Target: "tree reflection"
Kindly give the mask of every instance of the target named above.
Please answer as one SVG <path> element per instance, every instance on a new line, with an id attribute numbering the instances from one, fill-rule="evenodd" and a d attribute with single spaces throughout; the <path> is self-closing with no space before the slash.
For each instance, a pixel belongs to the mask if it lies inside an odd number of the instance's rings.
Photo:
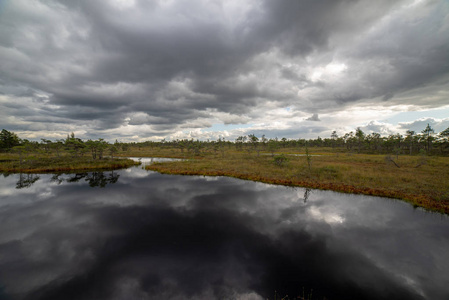
<path id="1" fill-rule="evenodd" d="M 80 179 L 81 181 L 81 179 L 86 177 L 87 175 L 88 177 L 88 173 L 77 173 L 67 179 L 65 180 L 68 182 L 79 182 Z"/>
<path id="2" fill-rule="evenodd" d="M 26 174 L 20 173 L 18 182 L 16 184 L 16 189 L 28 188 L 32 186 L 36 181 L 40 179 L 40 177 L 36 174 Z"/>
<path id="3" fill-rule="evenodd" d="M 104 187 L 109 183 L 115 183 L 117 182 L 120 175 L 116 174 L 115 175 L 113 171 L 107 176 L 102 172 L 93 172 L 89 174 L 88 175 L 85 180 L 89 183 L 89 186 L 94 187 Z"/>
<path id="4" fill-rule="evenodd" d="M 311 190 L 310 188 L 306 188 L 304 195 L 304 203 L 306 203 L 310 195 L 311 191 Z"/>
<path id="5" fill-rule="evenodd" d="M 99 172 L 81 173 L 69 174 L 69 177 L 64 178 L 62 174 L 56 174 L 51 177 L 51 181 L 60 184 L 63 182 L 73 183 L 78 182 L 83 179 L 92 187 L 99 187 L 103 188 L 108 184 L 113 184 L 117 182 L 120 176 L 113 171 L 111 171 L 108 175 L 103 172 Z"/>
<path id="6" fill-rule="evenodd" d="M 65 180 L 59 177 L 60 176 L 59 174 L 55 174 L 50 178 L 50 182 L 54 182 L 58 184 L 58 185 L 62 183 Z"/>

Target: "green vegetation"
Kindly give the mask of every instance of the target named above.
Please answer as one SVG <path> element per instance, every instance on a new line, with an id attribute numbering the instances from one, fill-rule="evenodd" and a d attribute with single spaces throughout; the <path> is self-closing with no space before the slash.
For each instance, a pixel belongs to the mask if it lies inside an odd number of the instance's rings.
<path id="1" fill-rule="evenodd" d="M 377 133 L 365 134 L 360 128 L 341 137 L 334 131 L 330 138 L 305 140 L 301 139 L 296 140 L 259 138 L 254 135 L 240 136 L 234 141 L 219 140 L 215 141 L 181 140 L 155 142 L 149 141 L 138 143 L 108 143 L 102 139 L 83 141 L 72 134 L 66 140 L 34 142 L 19 139 L 12 133 L 1 131 L 0 144 L 4 153 L 0 155 L 0 172 L 55 172 L 125 167 L 135 163 L 129 160 L 118 160 L 117 157 L 163 157 L 184 158 L 184 161 L 157 163 L 146 167 L 149 169 L 170 174 L 226 176 L 269 183 L 331 190 L 343 192 L 390 197 L 404 200 L 417 207 L 421 207 L 438 212 L 449 213 L 449 128 L 436 135 L 428 125 L 420 134 L 408 130 L 405 138 L 398 134 L 382 137 Z"/>

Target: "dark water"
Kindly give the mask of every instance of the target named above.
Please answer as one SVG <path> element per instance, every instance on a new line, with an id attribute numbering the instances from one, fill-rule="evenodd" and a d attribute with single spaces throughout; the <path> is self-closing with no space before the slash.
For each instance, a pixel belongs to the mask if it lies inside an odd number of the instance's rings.
<path id="1" fill-rule="evenodd" d="M 347 195 L 330 192 L 281 187 L 227 178 L 169 176 L 133 168 L 114 172 L 62 175 L 11 175 L 0 179 L 0 299 L 273 299 L 275 294 L 293 297 L 312 294 L 312 299 L 449 299 L 449 218 L 437 214 L 427 213 L 402 202 L 381 198 Z"/>

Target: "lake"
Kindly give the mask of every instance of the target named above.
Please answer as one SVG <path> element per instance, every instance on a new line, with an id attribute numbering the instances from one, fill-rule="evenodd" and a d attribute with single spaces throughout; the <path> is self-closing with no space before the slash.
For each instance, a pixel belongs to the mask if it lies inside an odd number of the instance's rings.
<path id="1" fill-rule="evenodd" d="M 29 175 L 14 174 L 0 178 L 0 299 L 268 299 L 289 295 L 290 300 L 303 295 L 312 299 L 449 299 L 449 217 L 440 214 L 427 212 L 400 201 L 390 199 L 271 185 L 223 177 L 181 176 L 164 175 L 135 167 L 124 170 L 56 175 L 49 174 Z"/>

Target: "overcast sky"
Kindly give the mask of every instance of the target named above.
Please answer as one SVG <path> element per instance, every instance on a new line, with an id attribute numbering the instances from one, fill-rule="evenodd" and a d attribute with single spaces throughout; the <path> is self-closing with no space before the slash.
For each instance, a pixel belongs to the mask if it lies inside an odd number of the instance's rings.
<path id="1" fill-rule="evenodd" d="M 220 136 L 232 141 L 240 135 L 255 134 L 270 137 L 304 138 L 329 137 L 333 129 L 340 135 L 360 127 L 367 133 L 374 131 L 382 134 L 403 133 L 409 129 L 419 132 L 429 123 L 438 132 L 449 127 L 449 0 L 244 0 L 209 1 L 203 0 L 0 0 L 0 127 L 17 133 L 23 139 L 61 139 L 71 132 L 81 138 L 133 141 L 187 138 L 216 139 Z"/>

